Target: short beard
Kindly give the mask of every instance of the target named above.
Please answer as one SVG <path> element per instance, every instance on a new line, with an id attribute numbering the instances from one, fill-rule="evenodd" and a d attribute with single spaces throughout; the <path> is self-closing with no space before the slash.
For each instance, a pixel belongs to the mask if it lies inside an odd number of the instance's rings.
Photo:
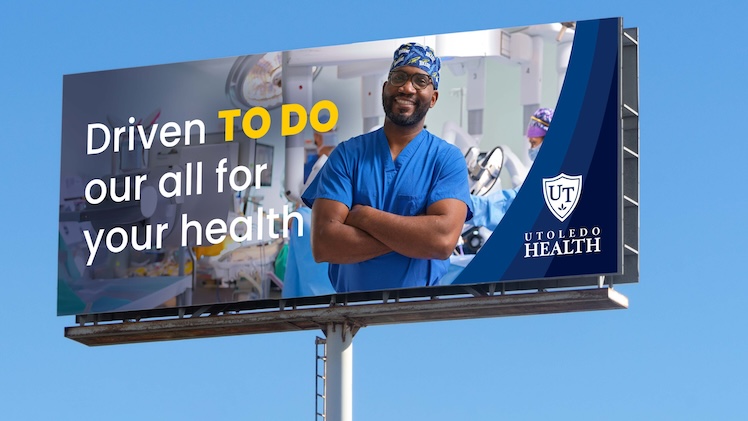
<path id="1" fill-rule="evenodd" d="M 405 116 L 394 111 L 395 105 L 394 103 L 395 99 L 399 94 L 388 96 L 383 92 L 382 95 L 382 102 L 386 117 L 396 125 L 403 127 L 411 127 L 421 122 L 425 117 L 429 109 L 429 103 L 422 101 L 416 97 L 414 99 L 415 101 L 413 113 L 409 116 Z"/>

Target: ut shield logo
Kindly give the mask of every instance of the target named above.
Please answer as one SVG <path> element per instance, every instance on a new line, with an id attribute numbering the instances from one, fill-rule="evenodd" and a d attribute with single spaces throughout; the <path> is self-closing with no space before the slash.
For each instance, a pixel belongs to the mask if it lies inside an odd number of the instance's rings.
<path id="1" fill-rule="evenodd" d="M 582 180 L 582 175 L 572 176 L 561 173 L 554 178 L 542 178 L 544 200 L 548 208 L 557 219 L 562 222 L 571 214 L 577 205 L 581 194 Z"/>

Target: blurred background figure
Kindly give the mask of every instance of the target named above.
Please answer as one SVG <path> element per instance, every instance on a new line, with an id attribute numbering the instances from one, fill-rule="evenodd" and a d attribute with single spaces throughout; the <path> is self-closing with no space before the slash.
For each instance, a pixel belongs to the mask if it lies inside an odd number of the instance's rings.
<path id="1" fill-rule="evenodd" d="M 304 236 L 298 236 L 296 229 L 290 229 L 286 260 L 280 263 L 283 267 L 283 275 L 284 287 L 282 293 L 283 298 L 288 298 L 334 294 L 335 290 L 329 280 L 328 271 L 329 266 L 327 262 L 316 263 L 312 255 L 310 239 L 311 229 L 311 209 L 299 201 L 296 211 L 302 215 Z M 316 147 L 316 153 L 309 155 L 304 166 L 304 189 L 308 186 L 323 166 L 332 152 L 339 143 L 336 130 L 325 133 L 314 132 L 314 143 Z"/>
<path id="2" fill-rule="evenodd" d="M 475 254 L 496 228 L 512 203 L 522 185 L 509 189 L 494 190 L 485 195 L 471 194 L 474 213 L 473 218 L 466 222 L 462 237 L 463 243 L 461 248 L 457 250 L 467 254 Z M 535 160 L 549 128 L 553 115 L 553 110 L 549 108 L 540 108 L 533 113 L 528 124 L 526 134 L 529 143 L 528 156 L 530 160 L 527 171 Z"/>
<path id="3" fill-rule="evenodd" d="M 553 110 L 549 108 L 539 108 L 533 113 L 528 124 L 526 134 L 529 143 L 527 151 L 529 162 L 521 163 L 519 158 L 507 147 L 497 147 L 487 155 L 482 166 L 487 169 L 486 161 L 491 158 L 491 154 L 499 154 L 501 161 L 495 161 L 491 169 L 491 176 L 497 183 L 502 169 L 508 168 L 514 188 L 505 189 L 486 187 L 490 182 L 481 179 L 478 188 L 472 188 L 470 197 L 474 211 L 473 218 L 465 222 L 459 243 L 450 259 L 451 264 L 448 272 L 440 281 L 439 285 L 449 285 L 454 280 L 485 243 L 499 224 L 513 202 L 542 145 L 553 117 Z"/>
<path id="4" fill-rule="evenodd" d="M 304 183 L 307 184 L 309 180 L 308 179 L 315 165 L 321 156 L 329 156 L 332 151 L 339 143 L 336 130 L 334 130 L 324 133 L 314 132 L 313 136 L 316 149 L 316 154 L 310 154 L 307 158 L 307 160 L 304 166 Z"/>
<path id="5" fill-rule="evenodd" d="M 529 144 L 528 155 L 531 162 L 534 162 L 546 135 L 552 119 L 553 117 L 553 110 L 549 108 L 540 108 L 531 116 L 527 130 L 527 136 Z"/>

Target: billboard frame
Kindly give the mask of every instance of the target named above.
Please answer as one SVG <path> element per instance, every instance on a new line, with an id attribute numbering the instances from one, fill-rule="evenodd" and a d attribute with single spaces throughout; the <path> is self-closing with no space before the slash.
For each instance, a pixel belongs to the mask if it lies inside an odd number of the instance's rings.
<path id="1" fill-rule="evenodd" d="M 262 333 L 287 330 L 324 329 L 325 324 L 342 320 L 335 318 L 344 314 L 343 320 L 359 326 L 407 322 L 382 319 L 391 316 L 392 306 L 406 303 L 430 315 L 429 308 L 467 303 L 461 316 L 470 313 L 470 317 L 419 317 L 408 315 L 410 321 L 452 320 L 457 319 L 589 310 L 575 301 L 577 294 L 594 297 L 605 302 L 596 309 L 627 308 L 627 299 L 611 289 L 614 285 L 639 282 L 639 151 L 638 28 L 621 29 L 619 52 L 620 109 L 621 179 L 622 200 L 620 204 L 623 274 L 610 276 L 583 276 L 486 283 L 475 285 L 457 285 L 352 293 L 285 299 L 269 299 L 120 312 L 82 314 L 76 315 L 77 326 L 65 328 L 65 336 L 89 345 L 101 345 L 115 331 L 133 329 L 141 335 L 138 340 L 132 335 L 126 341 L 113 343 L 141 342 L 167 326 L 177 326 L 175 331 L 190 332 L 152 340 L 183 339 L 193 337 L 221 336 L 219 334 L 195 333 L 190 326 L 207 316 L 212 316 L 211 325 L 219 333 L 222 323 L 231 324 L 238 318 L 250 319 L 257 316 L 269 321 L 289 319 L 289 314 L 308 314 L 310 327 L 300 324 L 298 329 L 250 329 L 243 333 Z M 520 312 L 512 313 L 506 306 L 517 297 L 536 297 L 527 301 L 539 306 L 550 296 L 558 300 L 558 311 L 534 310 L 531 305 Z M 372 306 L 383 308 L 378 319 L 368 319 Z M 478 302 L 491 304 L 471 311 L 468 307 L 477 306 Z M 597 285 L 599 289 L 567 290 Z"/>

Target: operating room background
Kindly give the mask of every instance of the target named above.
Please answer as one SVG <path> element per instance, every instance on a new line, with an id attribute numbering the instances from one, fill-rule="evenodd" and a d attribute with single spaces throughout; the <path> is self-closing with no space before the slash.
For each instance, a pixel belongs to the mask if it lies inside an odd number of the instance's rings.
<path id="1" fill-rule="evenodd" d="M 488 57 L 486 61 L 486 70 L 485 107 L 483 113 L 483 134 L 480 139 L 479 147 L 483 153 L 501 145 L 507 145 L 522 160 L 526 159 L 528 144 L 525 132 L 527 123 L 524 118 L 523 107 L 520 101 L 520 65 L 503 59 Z M 344 140 L 362 133 L 362 118 L 361 83 L 359 79 L 338 79 L 336 66 L 324 67 L 314 82 L 313 100 L 329 99 L 336 103 L 340 112 L 340 118 L 337 130 L 339 138 Z M 443 127 L 446 122 L 454 122 L 467 131 L 467 115 L 466 102 L 464 97 L 467 93 L 467 74 L 456 75 L 444 64 L 440 73 L 439 98 L 435 107 L 428 112 L 426 119 L 427 129 L 438 136 L 442 135 Z M 557 44 L 552 41 L 544 41 L 540 106 L 555 108 L 560 93 L 559 78 L 556 65 L 557 61 Z M 507 188 L 511 187 L 506 174 L 502 174 L 502 184 Z"/>
<path id="2" fill-rule="evenodd" d="M 126 125 L 129 116 L 139 120 L 158 109 L 161 113 L 157 121 L 160 125 L 172 121 L 181 124 L 186 120 L 201 119 L 206 125 L 208 143 L 222 142 L 224 129 L 223 120 L 217 119 L 217 110 L 236 108 L 226 94 L 226 79 L 236 58 L 227 58 L 108 71 L 66 77 L 66 88 L 77 96 L 66 93 L 66 100 L 73 105 L 65 108 L 64 139 L 82 135 L 88 123 L 114 120 Z M 485 100 L 483 114 L 483 128 L 479 146 L 484 153 L 499 145 L 506 145 L 524 161 L 528 145 L 524 132 L 526 127 L 520 97 L 520 65 L 505 59 L 486 57 Z M 313 103 L 327 98 L 335 103 L 340 113 L 337 127 L 338 139 L 345 140 L 363 132 L 361 78 L 339 78 L 337 66 L 324 66 L 314 80 L 312 87 Z M 452 122 L 467 130 L 467 74 L 457 75 L 445 64 L 442 68 L 438 103 L 427 115 L 426 124 L 429 131 L 441 137 L 445 122 Z M 281 209 L 286 200 L 284 193 L 285 138 L 281 136 L 278 123 L 281 119 L 280 107 L 269 110 L 273 123 L 270 132 L 257 141 L 274 147 L 272 185 L 255 192 L 266 208 Z M 86 179 L 105 176 L 111 172 L 111 148 L 98 156 L 86 156 L 83 147 L 77 149 L 63 148 L 62 163 L 87 162 L 86 166 L 62 167 L 62 175 L 77 175 Z M 541 81 L 541 106 L 554 108 L 559 95 L 556 42 L 545 40 Z M 250 165 L 254 159 L 254 145 L 236 126 L 235 139 L 240 144 L 238 161 L 239 165 Z M 152 163 L 158 155 L 168 151 L 156 141 L 150 152 Z M 312 131 L 308 124 L 303 133 L 305 139 L 312 140 Z M 502 182 L 506 188 L 512 187 L 503 173 Z M 388 69 L 382 68 L 382 83 Z M 379 102 L 380 91 L 374 100 Z"/>

